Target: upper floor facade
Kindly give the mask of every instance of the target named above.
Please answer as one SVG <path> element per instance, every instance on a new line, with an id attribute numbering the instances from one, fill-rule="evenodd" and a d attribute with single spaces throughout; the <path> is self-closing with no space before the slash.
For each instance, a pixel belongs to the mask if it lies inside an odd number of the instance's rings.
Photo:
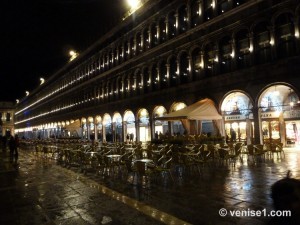
<path id="1" fill-rule="evenodd" d="M 145 101 L 154 108 L 157 103 L 164 102 L 170 106 L 176 100 L 183 100 L 189 104 L 199 98 L 210 97 L 217 102 L 221 102 L 225 93 L 231 90 L 245 88 L 254 101 L 254 105 L 258 106 L 260 90 L 270 82 L 277 82 L 288 83 L 297 93 L 299 84 L 297 75 L 299 58 L 299 25 L 300 13 L 298 0 L 281 1 L 275 0 L 209 0 L 205 1 L 197 0 L 175 0 L 171 1 L 153 0 L 145 3 L 141 8 L 102 37 L 93 45 L 75 59 L 62 68 L 28 96 L 21 100 L 16 109 L 16 128 L 23 128 L 30 126 L 37 126 L 48 121 L 55 121 L 79 118 L 91 114 L 120 111 L 125 111 L 129 105 L 137 110 Z"/>

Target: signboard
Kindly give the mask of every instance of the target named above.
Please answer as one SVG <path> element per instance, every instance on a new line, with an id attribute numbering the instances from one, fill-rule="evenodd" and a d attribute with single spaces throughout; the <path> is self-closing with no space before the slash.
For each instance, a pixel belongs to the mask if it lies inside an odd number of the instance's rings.
<path id="1" fill-rule="evenodd" d="M 224 117 L 225 121 L 240 120 L 246 120 L 246 116 L 244 115 L 229 115 Z"/>
<path id="2" fill-rule="evenodd" d="M 247 115 L 228 115 L 224 116 L 224 120 L 227 121 L 238 121 L 236 120 L 241 121 L 239 120 L 244 121 L 247 119 L 251 119 L 249 120 L 253 119 L 253 115 L 251 112 L 250 114 L 246 116 Z"/>
<path id="3" fill-rule="evenodd" d="M 292 110 L 288 111 L 285 111 L 283 114 L 284 118 L 288 119 L 289 118 L 300 118 L 300 110 Z"/>
<path id="4" fill-rule="evenodd" d="M 278 112 L 262 112 L 261 114 L 261 118 L 266 118 L 264 119 L 269 118 L 278 118 L 280 113 Z"/>

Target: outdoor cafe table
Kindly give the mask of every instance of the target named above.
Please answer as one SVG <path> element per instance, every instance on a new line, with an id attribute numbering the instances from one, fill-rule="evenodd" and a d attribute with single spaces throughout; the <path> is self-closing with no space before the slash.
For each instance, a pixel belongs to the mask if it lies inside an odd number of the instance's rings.
<path id="1" fill-rule="evenodd" d="M 141 162 L 145 164 L 145 170 L 147 170 L 147 167 L 155 167 L 154 161 L 152 159 L 142 158 L 144 159 L 140 159 L 134 160 L 134 163 L 139 162 Z"/>
<path id="2" fill-rule="evenodd" d="M 116 162 L 120 160 L 121 155 L 115 154 L 109 154 L 111 155 L 107 155 L 105 156 L 111 160 L 111 161 Z"/>

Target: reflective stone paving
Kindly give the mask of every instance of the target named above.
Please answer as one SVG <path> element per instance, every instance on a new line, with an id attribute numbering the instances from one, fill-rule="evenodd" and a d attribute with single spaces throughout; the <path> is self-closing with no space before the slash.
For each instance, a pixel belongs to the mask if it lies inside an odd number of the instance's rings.
<path id="1" fill-rule="evenodd" d="M 0 156 L 0 224 L 83 224 L 177 224 L 191 224 L 202 225 L 218 224 L 222 225 L 229 224 L 265 224 L 269 218 L 263 217 L 234 217 L 226 216 L 222 218 L 219 214 L 219 209 L 224 208 L 228 210 L 262 210 L 266 208 L 267 212 L 272 209 L 272 202 L 270 198 L 270 186 L 276 181 L 284 177 L 288 170 L 292 170 L 292 177 L 300 179 L 300 172 L 298 166 L 300 159 L 300 149 L 285 150 L 286 154 L 285 158 L 268 159 L 255 163 L 244 158 L 243 163 L 223 165 L 205 165 L 201 175 L 197 173 L 188 174 L 177 168 L 175 183 L 167 177 L 153 180 L 145 186 L 133 185 L 129 182 L 130 175 L 123 172 L 101 176 L 91 172 L 84 174 L 76 167 L 68 168 L 58 165 L 56 161 L 34 156 L 30 151 L 20 151 L 18 165 L 10 163 L 6 155 Z"/>

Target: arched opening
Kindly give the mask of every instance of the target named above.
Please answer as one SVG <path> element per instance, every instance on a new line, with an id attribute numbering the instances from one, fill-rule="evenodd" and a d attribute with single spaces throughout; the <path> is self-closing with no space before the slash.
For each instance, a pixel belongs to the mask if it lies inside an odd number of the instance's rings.
<path id="1" fill-rule="evenodd" d="M 113 137 L 112 138 L 113 142 L 121 142 L 123 141 L 122 136 L 123 131 L 122 128 L 122 118 L 120 114 L 121 113 L 115 113 L 113 117 L 113 123 L 112 127 L 113 131 L 112 133 Z"/>
<path id="2" fill-rule="evenodd" d="M 300 104 L 299 97 L 293 88 L 286 85 L 278 85 L 274 84 L 263 91 L 259 98 L 258 102 L 260 110 L 259 118 L 261 118 L 261 140 L 265 143 L 276 142 L 280 142 L 286 145 L 291 145 L 300 144 L 300 141 L 298 131 L 300 128 L 299 111 L 300 113 Z"/>
<path id="3" fill-rule="evenodd" d="M 151 131 L 149 121 L 149 114 L 147 110 L 145 109 L 140 109 L 138 113 L 139 129 L 139 141 L 146 142 L 151 140 Z"/>
<path id="4" fill-rule="evenodd" d="M 168 130 L 168 122 L 164 120 L 156 120 L 155 118 L 161 117 L 162 116 L 168 113 L 165 107 L 163 106 L 156 106 L 153 112 L 155 127 L 154 125 L 155 139 L 159 139 L 160 135 L 165 134 Z"/>
<path id="5" fill-rule="evenodd" d="M 249 144 L 252 143 L 254 135 L 254 122 L 253 115 L 252 111 L 253 105 L 250 99 L 247 95 L 242 92 L 238 91 L 234 91 L 227 95 L 222 102 L 221 108 L 222 114 L 224 118 L 225 123 L 226 141 L 229 142 L 244 142 Z"/>
<path id="6" fill-rule="evenodd" d="M 126 137 L 126 141 L 128 142 L 130 137 L 130 133 L 131 135 L 132 133 L 133 137 L 136 137 L 136 132 L 135 121 L 135 117 L 132 111 L 129 110 L 125 112 L 124 117 L 124 137 Z"/>
<path id="7" fill-rule="evenodd" d="M 102 128 L 102 117 L 100 116 L 96 116 L 95 122 L 97 135 L 98 140 L 101 142 L 103 141 Z"/>
<path id="8" fill-rule="evenodd" d="M 111 116 L 109 114 L 105 114 L 103 118 L 103 142 L 111 142 L 113 141 L 112 128 L 112 123 Z"/>
<path id="9" fill-rule="evenodd" d="M 169 135 L 180 135 L 185 133 L 185 130 L 183 126 L 181 121 L 172 121 L 171 124 L 171 131 L 167 131 L 172 133 L 169 133 Z M 187 105 L 185 103 L 181 102 L 175 102 L 177 103 L 173 103 L 173 105 L 171 107 L 170 112 L 172 112 L 177 111 L 186 107 Z"/>

